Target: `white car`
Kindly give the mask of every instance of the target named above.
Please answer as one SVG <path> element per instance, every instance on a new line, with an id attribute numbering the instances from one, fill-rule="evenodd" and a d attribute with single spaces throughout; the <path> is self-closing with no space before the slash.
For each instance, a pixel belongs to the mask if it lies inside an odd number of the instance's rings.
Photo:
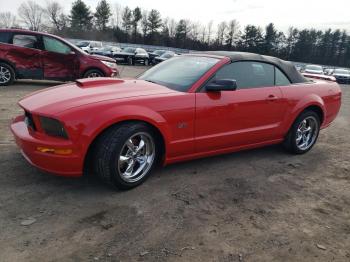
<path id="1" fill-rule="evenodd" d="M 324 75 L 323 67 L 318 65 L 307 65 L 304 70 L 303 73 L 312 74 L 317 74 Z"/>
<path id="2" fill-rule="evenodd" d="M 77 46 L 87 53 L 91 53 L 92 52 L 97 51 L 101 48 L 103 47 L 102 42 L 94 41 L 82 41 L 78 43 Z"/>

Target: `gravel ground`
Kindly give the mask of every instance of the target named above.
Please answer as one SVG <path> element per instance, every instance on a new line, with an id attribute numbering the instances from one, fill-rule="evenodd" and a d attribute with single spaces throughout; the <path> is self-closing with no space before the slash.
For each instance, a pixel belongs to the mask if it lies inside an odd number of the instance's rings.
<path id="1" fill-rule="evenodd" d="M 343 103 L 341 113 L 332 126 L 321 132 L 317 145 L 308 154 L 300 156 L 289 155 L 279 145 L 167 166 L 156 171 L 144 185 L 127 192 L 114 191 L 92 178 L 70 179 L 46 174 L 30 166 L 22 157 L 14 143 L 8 127 L 11 118 L 21 112 L 15 103 L 26 94 L 58 83 L 23 81 L 0 91 L 0 261 L 198 261 L 350 261 L 350 144 L 349 140 L 350 124 L 350 86 L 343 86 Z M 121 67 L 123 76 L 135 76 L 144 70 L 143 66 L 131 67 Z"/>

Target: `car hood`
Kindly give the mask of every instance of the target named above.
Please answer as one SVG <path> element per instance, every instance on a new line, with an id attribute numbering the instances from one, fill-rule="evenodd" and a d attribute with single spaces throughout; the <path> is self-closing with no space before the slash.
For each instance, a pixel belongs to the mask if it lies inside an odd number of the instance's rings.
<path id="1" fill-rule="evenodd" d="M 111 62 L 115 62 L 115 60 L 109 57 L 101 55 L 89 55 L 92 59 L 99 60 L 101 60 Z"/>
<path id="2" fill-rule="evenodd" d="M 142 98 L 146 96 L 151 96 L 177 92 L 164 86 L 152 83 L 142 80 L 127 80 L 112 78 L 92 78 L 77 80 L 76 82 L 54 87 L 28 95 L 19 101 L 19 105 L 23 108 L 33 113 L 51 116 L 69 109 L 85 105 L 109 100 L 109 101 L 132 98 Z"/>
<path id="3" fill-rule="evenodd" d="M 118 52 L 114 53 L 114 55 L 134 55 L 134 53 L 124 52 Z"/>

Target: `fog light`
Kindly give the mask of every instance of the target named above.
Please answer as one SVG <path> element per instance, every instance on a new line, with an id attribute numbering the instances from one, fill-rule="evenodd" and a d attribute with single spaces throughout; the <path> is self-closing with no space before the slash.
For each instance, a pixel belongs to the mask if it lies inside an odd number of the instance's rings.
<path id="1" fill-rule="evenodd" d="M 37 147 L 37 151 L 42 152 L 40 153 L 45 153 L 61 155 L 68 155 L 72 153 L 72 149 L 58 149 L 42 147 Z"/>

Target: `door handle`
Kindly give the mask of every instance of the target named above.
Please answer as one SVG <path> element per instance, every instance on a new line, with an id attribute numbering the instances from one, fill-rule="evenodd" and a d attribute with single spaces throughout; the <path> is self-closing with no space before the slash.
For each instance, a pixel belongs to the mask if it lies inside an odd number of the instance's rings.
<path id="1" fill-rule="evenodd" d="M 278 99 L 278 97 L 272 94 L 270 94 L 267 98 L 266 100 L 270 101 L 274 101 Z"/>

